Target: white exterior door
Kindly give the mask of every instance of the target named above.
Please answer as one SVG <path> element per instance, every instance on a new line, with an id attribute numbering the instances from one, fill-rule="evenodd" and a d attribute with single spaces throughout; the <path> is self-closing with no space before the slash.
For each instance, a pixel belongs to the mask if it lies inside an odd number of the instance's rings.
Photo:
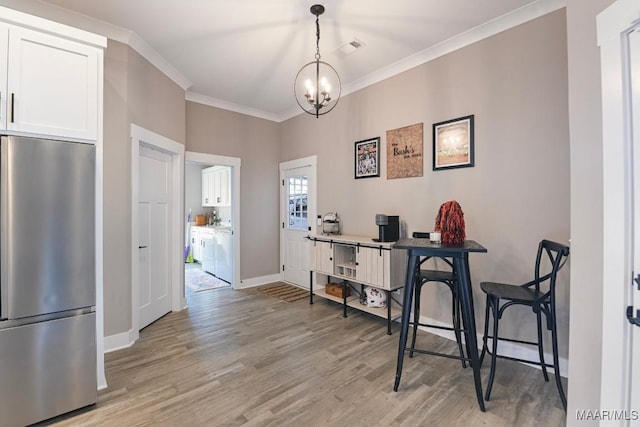
<path id="1" fill-rule="evenodd" d="M 169 312 L 171 308 L 170 277 L 170 241 L 171 231 L 170 227 L 171 185 L 171 155 L 142 146 L 139 153 L 139 200 L 138 204 L 139 220 L 139 329 L 143 328 Z"/>
<path id="2" fill-rule="evenodd" d="M 603 280 L 605 286 L 603 294 L 603 326 L 601 388 L 600 408 L 615 412 L 616 419 L 600 425 L 635 425 L 639 419 L 640 397 L 640 327 L 631 325 L 624 313 L 633 319 L 640 317 L 640 285 L 635 280 L 640 274 L 640 22 L 640 2 L 636 0 L 618 0 L 598 16 L 598 42 L 601 52 L 603 139 Z"/>
<path id="3" fill-rule="evenodd" d="M 280 165 L 281 187 L 281 252 L 282 280 L 307 288 L 309 287 L 311 259 L 311 243 L 305 237 L 315 231 L 315 157 L 301 159 L 297 161 L 287 162 Z"/>

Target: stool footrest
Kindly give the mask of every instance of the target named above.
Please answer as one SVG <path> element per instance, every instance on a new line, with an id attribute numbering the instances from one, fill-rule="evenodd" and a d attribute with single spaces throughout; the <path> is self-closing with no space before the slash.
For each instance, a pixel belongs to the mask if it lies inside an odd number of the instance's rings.
<path id="1" fill-rule="evenodd" d="M 407 352 L 415 352 L 417 353 L 431 355 L 444 357 L 452 359 L 460 360 L 464 360 L 470 362 L 471 362 L 471 359 L 467 357 L 462 357 L 458 355 L 454 355 L 443 353 L 430 351 L 426 350 L 416 349 L 407 348 L 405 347 L 404 351 Z"/>
<path id="2" fill-rule="evenodd" d="M 430 324 L 411 322 L 410 321 L 410 325 L 416 326 L 420 326 L 438 329 L 445 330 L 455 331 L 466 332 L 466 330 L 462 328 L 456 328 L 447 326 L 443 326 Z"/>

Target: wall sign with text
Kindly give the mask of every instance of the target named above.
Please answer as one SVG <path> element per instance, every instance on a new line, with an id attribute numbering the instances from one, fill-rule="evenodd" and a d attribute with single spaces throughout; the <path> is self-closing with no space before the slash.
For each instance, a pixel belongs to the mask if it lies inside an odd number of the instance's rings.
<path id="1" fill-rule="evenodd" d="M 387 157 L 387 179 L 391 179 L 423 176 L 423 123 L 420 123 L 387 131 L 386 135 Z"/>

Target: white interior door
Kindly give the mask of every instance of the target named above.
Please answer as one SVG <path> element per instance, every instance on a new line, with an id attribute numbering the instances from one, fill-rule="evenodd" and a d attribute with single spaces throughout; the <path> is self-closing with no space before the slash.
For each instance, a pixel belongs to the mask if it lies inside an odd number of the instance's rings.
<path id="1" fill-rule="evenodd" d="M 281 188 L 281 252 L 282 280 L 308 289 L 311 261 L 311 246 L 306 236 L 315 231 L 315 181 L 316 169 L 315 156 L 280 164 Z"/>
<path id="2" fill-rule="evenodd" d="M 139 226 L 139 329 L 143 328 L 169 312 L 171 308 L 170 278 L 171 274 L 170 264 L 171 209 L 171 155 L 141 145 L 139 153 L 139 196 L 138 200 Z"/>

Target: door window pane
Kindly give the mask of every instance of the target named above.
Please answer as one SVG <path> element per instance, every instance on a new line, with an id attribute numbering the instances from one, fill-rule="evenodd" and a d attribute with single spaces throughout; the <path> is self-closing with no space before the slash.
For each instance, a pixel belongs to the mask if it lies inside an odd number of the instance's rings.
<path id="1" fill-rule="evenodd" d="M 307 220 L 308 208 L 307 204 L 308 196 L 308 181 L 306 176 L 296 176 L 288 178 L 288 225 L 289 229 L 307 230 Z"/>

